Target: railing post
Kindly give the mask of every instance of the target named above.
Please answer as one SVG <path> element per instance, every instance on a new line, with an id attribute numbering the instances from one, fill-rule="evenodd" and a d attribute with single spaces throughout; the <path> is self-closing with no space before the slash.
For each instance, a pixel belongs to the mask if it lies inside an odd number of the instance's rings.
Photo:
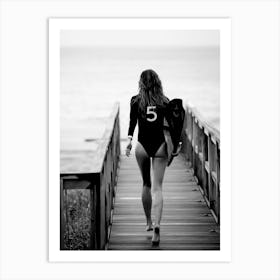
<path id="1" fill-rule="evenodd" d="M 186 127 L 184 129 L 184 143 L 183 150 L 185 154 L 188 161 L 190 161 L 191 160 L 190 155 L 191 146 L 190 133 L 190 117 L 188 108 L 186 108 L 186 112 L 185 116 L 186 120 Z"/>
<path id="2" fill-rule="evenodd" d="M 193 159 L 192 164 L 193 162 L 193 168 L 196 175 L 198 171 L 199 159 L 199 135 L 197 119 L 193 115 L 193 151 L 192 155 Z"/>
<path id="3" fill-rule="evenodd" d="M 193 117 L 191 111 L 189 112 L 190 120 L 190 130 L 189 128 L 190 136 L 190 152 L 189 150 L 190 158 L 190 162 L 193 163 Z"/>
<path id="4" fill-rule="evenodd" d="M 95 179 L 96 193 L 96 239 L 97 247 L 96 249 L 100 250 L 102 245 L 102 229 L 101 225 L 102 219 L 102 214 L 101 203 L 102 205 L 101 196 L 101 181 L 100 174 L 97 174 Z"/>
<path id="5" fill-rule="evenodd" d="M 207 153 L 207 143 L 206 145 L 207 138 L 205 134 L 203 127 L 201 130 L 201 166 L 201 182 L 203 191 L 205 196 L 207 196 L 207 173 L 205 167 L 205 162 L 206 164 L 208 154 Z"/>
<path id="6" fill-rule="evenodd" d="M 90 241 L 90 249 L 96 249 L 98 248 L 97 235 L 97 190 L 96 183 L 94 179 L 94 176 L 92 176 L 90 194 L 90 206 L 91 204 L 90 211 L 90 226 L 91 230 Z"/>
<path id="7" fill-rule="evenodd" d="M 195 119 L 193 115 L 192 116 L 192 164 L 194 171 L 195 169 L 195 136 L 196 138 L 195 133 Z"/>
<path id="8" fill-rule="evenodd" d="M 218 144 L 216 141 L 215 148 L 215 170 L 216 174 L 215 185 L 215 211 L 217 216 L 218 222 L 220 219 L 220 153 L 218 145 Z"/>
<path id="9" fill-rule="evenodd" d="M 208 175 L 208 196 L 210 207 L 211 208 L 213 208 L 213 186 L 211 177 L 211 173 L 213 169 L 213 161 L 212 146 L 211 137 L 209 133 L 208 138 L 208 168 L 209 166 Z"/>
<path id="10" fill-rule="evenodd" d="M 64 191 L 63 182 L 63 178 L 60 178 L 60 250 L 64 250 L 65 246 L 64 247 L 64 243 L 65 225 L 64 208 Z"/>
<path id="11" fill-rule="evenodd" d="M 217 216 L 218 208 L 218 199 L 219 195 L 218 194 L 218 190 L 217 185 L 218 187 L 217 170 L 217 144 L 215 140 L 213 140 L 211 135 L 209 133 L 208 142 L 208 148 L 209 168 L 209 198 L 210 206 L 215 212 Z"/>
<path id="12" fill-rule="evenodd" d="M 203 157 L 202 146 L 203 128 L 200 123 L 198 119 L 197 122 L 197 175 L 199 183 L 200 184 L 202 184 L 203 178 Z"/>

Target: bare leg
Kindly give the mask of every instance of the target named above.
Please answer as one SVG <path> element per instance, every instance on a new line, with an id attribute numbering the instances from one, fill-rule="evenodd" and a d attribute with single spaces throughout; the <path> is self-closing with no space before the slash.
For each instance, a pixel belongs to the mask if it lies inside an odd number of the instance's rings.
<path id="1" fill-rule="evenodd" d="M 152 160 L 153 174 L 153 187 L 154 199 L 153 204 L 155 216 L 155 221 L 154 226 L 155 228 L 153 237 L 152 242 L 154 243 L 158 243 L 159 241 L 159 231 L 160 223 L 162 215 L 163 204 L 162 185 L 165 170 L 167 163 L 166 144 L 164 143 L 159 149 L 155 156 Z"/>
<path id="2" fill-rule="evenodd" d="M 155 221 L 155 226 L 159 226 L 160 224 L 162 213 L 163 204 L 162 187 L 162 183 L 167 162 L 166 158 L 161 158 L 157 157 L 159 158 L 153 158 L 153 163 L 152 161 L 153 167 L 153 183 L 154 201 Z"/>
<path id="3" fill-rule="evenodd" d="M 143 181 L 142 196 L 142 202 L 146 218 L 147 224 L 147 230 L 152 230 L 151 208 L 152 206 L 151 186 L 150 167 L 151 166 L 150 162 L 150 158 L 147 154 L 141 143 L 138 142 L 136 148 L 135 153 L 137 161 L 138 164 L 140 169 Z"/>

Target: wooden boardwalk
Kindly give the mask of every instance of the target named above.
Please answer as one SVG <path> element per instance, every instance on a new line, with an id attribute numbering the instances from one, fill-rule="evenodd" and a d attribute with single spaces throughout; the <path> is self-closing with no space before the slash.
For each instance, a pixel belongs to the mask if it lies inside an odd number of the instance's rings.
<path id="1" fill-rule="evenodd" d="M 152 249 L 173 250 L 219 250 L 220 246 L 220 230 L 200 191 L 200 188 L 196 182 L 189 164 L 185 162 L 183 156 L 179 155 L 173 162 L 171 166 L 166 169 L 163 185 L 163 192 L 164 202 L 162 219 L 161 224 L 161 238 L 160 245 L 155 247 L 151 246 L 152 231 L 148 232 L 145 231 L 145 219 L 141 199 L 141 190 L 142 182 L 139 170 L 134 156 L 127 157 L 121 156 L 113 214 L 113 219 L 108 247 L 109 250 L 148 250 Z"/>

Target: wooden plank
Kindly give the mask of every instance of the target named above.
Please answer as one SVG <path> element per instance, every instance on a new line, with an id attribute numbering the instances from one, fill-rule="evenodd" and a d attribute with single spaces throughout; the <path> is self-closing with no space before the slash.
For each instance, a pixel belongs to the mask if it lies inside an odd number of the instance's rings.
<path id="1" fill-rule="evenodd" d="M 182 191 L 186 190 L 187 191 L 200 190 L 199 185 L 198 187 L 197 183 L 193 183 L 191 184 L 186 185 L 184 184 L 163 184 L 162 189 L 165 190 L 170 190 L 174 192 L 175 193 L 182 190 Z M 117 187 L 118 192 L 119 191 L 121 191 L 130 190 L 137 191 L 142 190 L 142 184 L 122 184 Z"/>
<path id="2" fill-rule="evenodd" d="M 193 176 L 187 177 L 179 177 L 178 175 L 177 179 L 174 175 L 174 177 L 168 177 L 168 176 L 164 178 L 164 182 L 167 183 L 180 182 L 184 183 L 187 182 L 196 182 Z M 120 184 L 129 182 L 131 183 L 135 182 L 134 183 L 138 182 L 141 186 L 142 183 L 140 179 L 140 176 L 139 178 L 135 178 L 135 176 L 128 176 L 126 177 L 120 177 L 119 176 L 118 181 Z"/>
<path id="3" fill-rule="evenodd" d="M 182 172 L 176 171 L 178 172 L 173 172 L 165 173 L 164 178 L 173 178 L 176 183 L 177 179 L 176 177 L 182 177 L 188 179 L 188 178 L 192 178 L 193 176 L 192 172 L 187 172 L 189 173 L 183 172 Z M 124 178 L 128 178 L 135 177 L 136 175 L 137 179 L 141 179 L 141 174 L 136 169 L 135 172 L 119 172 L 119 179 Z M 153 174 L 151 171 L 151 175 Z"/>
<path id="4" fill-rule="evenodd" d="M 162 191 L 171 192 L 175 194 L 177 193 L 184 192 L 199 192 L 200 189 L 198 185 L 196 184 L 191 184 L 189 185 L 173 185 L 175 186 L 169 185 L 163 185 L 162 190 Z M 142 190 L 142 185 L 131 185 L 127 184 L 125 185 L 121 185 L 117 188 L 118 192 L 118 193 L 125 192 L 141 192 Z M 153 190 L 153 188 L 150 189 Z"/>
<path id="5" fill-rule="evenodd" d="M 177 224 L 162 224 L 161 227 L 161 233 L 166 232 L 170 233 L 175 232 L 210 232 L 213 230 L 218 230 L 218 227 L 214 222 L 209 224 L 192 223 L 176 225 Z M 140 232 L 145 230 L 144 224 L 138 224 L 126 223 L 120 224 L 113 224 L 112 229 L 112 234 L 115 233 L 125 232 L 127 233 L 136 232 Z"/>
<path id="6" fill-rule="evenodd" d="M 189 201 L 198 200 L 201 198 L 201 194 L 200 193 L 190 192 L 188 195 L 182 198 L 182 192 L 180 197 L 180 194 L 173 194 L 177 196 L 172 196 L 166 197 L 164 198 L 164 202 L 171 201 L 173 201 L 173 203 L 177 203 L 175 202 L 178 201 L 182 203 L 186 203 Z M 117 196 L 115 200 L 116 203 L 120 202 L 123 200 L 139 200 L 142 198 L 139 196 L 135 196 L 135 193 L 125 193 L 125 196 Z M 163 194 L 164 196 L 164 191 Z"/>
<path id="7" fill-rule="evenodd" d="M 175 215 L 164 215 L 162 219 L 162 224 L 164 224 L 168 222 L 169 224 L 174 223 L 202 223 L 200 224 L 207 223 L 211 223 L 215 222 L 214 218 L 211 216 L 205 216 L 199 215 L 201 216 L 196 215 L 188 216 L 180 216 L 173 214 Z M 144 215 L 116 215 L 113 220 L 115 224 L 120 223 L 128 223 L 128 222 L 132 224 L 135 223 L 143 222 L 143 224 L 145 219 Z"/>
<path id="8" fill-rule="evenodd" d="M 175 174 L 179 173 L 186 174 L 192 174 L 192 171 L 188 169 L 187 170 L 187 166 L 185 166 L 180 163 L 179 162 L 176 168 L 174 166 L 170 167 L 167 167 L 166 170 L 165 174 Z M 140 171 L 138 167 L 138 165 L 131 163 L 126 165 L 122 164 L 122 165 L 122 169 L 118 172 L 121 174 L 140 173 Z M 124 169 L 123 167 L 127 167 L 127 169 Z M 173 165 L 173 162 L 172 163 Z"/>
<path id="9" fill-rule="evenodd" d="M 177 209 L 174 205 L 174 207 L 164 207 L 163 210 L 163 217 L 168 214 L 169 215 L 182 215 L 185 217 L 192 216 L 211 215 L 208 211 L 208 209 L 207 207 L 203 208 L 183 208 L 177 207 Z M 132 211 L 127 211 L 127 208 L 125 207 L 115 207 L 114 210 L 114 217 L 118 215 L 124 215 L 129 216 L 131 212 Z M 134 206 L 134 211 L 131 213 L 135 214 L 133 215 L 140 214 L 143 216 L 144 219 L 144 211 L 142 207 L 136 208 Z"/>
<path id="10" fill-rule="evenodd" d="M 149 243 L 141 245 L 128 244 L 124 245 L 118 245 L 110 244 L 108 249 L 111 250 L 220 250 L 220 245 L 218 244 L 169 244 L 165 244 L 164 245 L 162 241 L 161 242 L 159 246 L 153 246 Z"/>
<path id="11" fill-rule="evenodd" d="M 174 203 L 173 201 L 165 201 L 164 204 L 163 211 L 168 210 L 168 211 L 173 208 L 174 209 L 178 209 L 178 208 L 187 210 L 194 209 L 199 209 L 206 210 L 208 209 L 206 203 L 202 204 L 188 204 L 192 201 L 190 201 L 187 203 L 181 202 L 183 203 L 177 204 L 179 203 L 175 204 Z M 114 208 L 114 209 L 121 208 L 126 208 L 128 213 L 129 212 L 134 211 L 134 209 L 138 208 L 141 209 L 142 207 L 142 202 L 140 200 L 136 201 L 138 203 L 132 203 L 131 201 L 127 201 L 123 200 L 117 203 L 115 203 Z"/>
<path id="12" fill-rule="evenodd" d="M 193 243 L 200 244 L 217 244 L 221 241 L 220 240 L 219 236 L 197 236 L 194 235 L 190 236 L 180 236 L 175 239 L 171 236 L 164 236 L 164 238 L 162 242 L 162 244 L 195 244 Z M 152 235 L 146 236 L 139 236 L 136 235 L 132 236 L 112 236 L 110 240 L 110 244 L 117 244 L 121 245 L 126 244 L 134 244 L 141 245 L 139 244 L 146 245 L 148 240 L 149 243 L 151 240 Z"/>
<path id="13" fill-rule="evenodd" d="M 179 187 L 197 186 L 197 182 L 193 181 L 195 182 L 163 182 L 163 188 L 170 187 L 172 188 Z M 138 181 L 140 182 L 121 182 L 123 183 L 118 182 L 117 189 L 121 188 L 122 187 L 130 187 L 130 188 L 134 187 L 141 188 L 142 184 L 142 182 Z"/>
<path id="14" fill-rule="evenodd" d="M 178 202 L 182 204 L 186 204 L 194 199 L 199 199 L 200 197 L 200 196 L 196 198 L 197 197 L 191 198 L 193 197 L 187 197 L 183 198 L 178 196 L 177 197 L 173 196 L 175 197 L 169 197 L 164 199 L 164 203 L 166 204 L 169 203 L 173 204 L 178 203 Z M 125 202 L 131 203 L 137 201 L 141 202 L 140 201 L 141 199 L 138 195 L 137 197 L 133 196 L 127 197 L 122 196 L 124 197 L 116 197 L 115 202 L 118 203 L 127 203 Z"/>
<path id="15" fill-rule="evenodd" d="M 69 179 L 65 179 L 64 182 L 64 187 L 65 191 L 67 189 L 88 189 L 93 188 L 93 185 L 91 185 L 91 182 L 85 180 Z"/>
<path id="16" fill-rule="evenodd" d="M 197 188 L 192 187 L 190 188 L 163 188 L 163 193 L 168 196 L 173 195 L 182 195 L 186 196 L 196 194 L 200 195 L 199 189 Z M 142 187 L 137 187 L 139 188 L 118 188 L 118 195 L 116 196 L 122 196 L 126 194 L 132 194 L 136 195 L 141 194 L 142 190 Z M 153 192 L 153 188 L 151 191 Z"/>

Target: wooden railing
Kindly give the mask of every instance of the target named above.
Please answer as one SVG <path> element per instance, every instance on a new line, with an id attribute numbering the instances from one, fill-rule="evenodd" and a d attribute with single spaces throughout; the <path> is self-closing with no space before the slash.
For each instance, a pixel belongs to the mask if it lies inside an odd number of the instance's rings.
<path id="1" fill-rule="evenodd" d="M 115 187 L 117 179 L 117 174 L 120 152 L 120 137 L 119 114 L 119 104 L 116 104 L 107 124 L 103 137 L 99 141 L 97 150 L 90 150 L 88 145 L 90 145 L 91 139 L 86 139 L 78 151 L 61 151 L 60 192 L 60 249 L 65 251 L 65 237 L 67 222 L 67 194 L 68 190 L 90 190 L 90 243 L 88 249 L 95 250 L 93 249 L 101 250 L 105 249 L 109 237 L 109 233 L 112 220 L 112 216 L 113 202 L 115 194 Z"/>
<path id="2" fill-rule="evenodd" d="M 183 147 L 182 151 L 185 155 L 187 159 L 191 164 L 195 175 L 201 187 L 201 190 L 208 205 L 214 215 L 217 223 L 220 223 L 220 138 L 219 131 L 217 130 L 207 123 L 195 108 L 194 108 L 189 105 L 186 106 L 185 127 L 183 137 Z"/>

